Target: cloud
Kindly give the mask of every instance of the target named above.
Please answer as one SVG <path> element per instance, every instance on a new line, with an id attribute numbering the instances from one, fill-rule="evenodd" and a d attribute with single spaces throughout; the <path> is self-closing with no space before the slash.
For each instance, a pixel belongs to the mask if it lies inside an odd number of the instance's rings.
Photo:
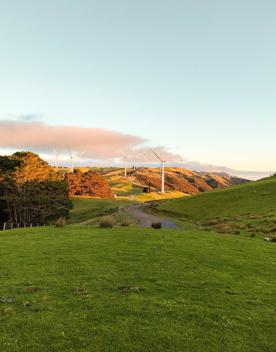
<path id="1" fill-rule="evenodd" d="M 42 118 L 40 117 L 43 115 L 37 114 L 24 114 L 20 115 L 17 119 L 23 121 L 34 121 Z"/>
<path id="2" fill-rule="evenodd" d="M 22 114 L 18 115 L 14 114 L 8 114 L 7 117 L 9 120 L 16 121 L 24 121 L 28 122 L 33 121 L 41 121 L 43 118 L 43 114 L 35 113 L 28 113 L 26 114 Z"/>
<path id="3" fill-rule="evenodd" d="M 161 146 L 153 147 L 152 148 L 145 146 L 147 147 L 141 147 L 129 153 L 128 157 L 130 160 L 133 159 L 138 162 L 144 162 L 159 163 L 159 161 L 157 155 L 162 160 L 166 161 L 167 162 L 179 162 L 183 159 L 180 155 L 173 153 L 169 152 L 165 147 Z"/>
<path id="4" fill-rule="evenodd" d="M 70 148 L 74 154 L 85 160 L 111 160 L 120 159 L 127 155 L 131 159 L 133 152 L 136 156 L 137 161 L 157 161 L 146 144 L 146 140 L 138 136 L 103 129 L 74 126 L 49 125 L 41 121 L 32 121 L 32 115 L 25 115 L 25 119 L 15 120 L 11 121 L 5 120 L 0 121 L 0 131 L 1 135 L 0 142 L 0 148 L 9 148 L 17 150 L 27 150 L 41 153 L 52 154 L 54 150 L 61 154 L 68 154 Z M 162 146 L 154 149 L 168 160 L 173 158 L 174 154 L 169 153 Z"/>

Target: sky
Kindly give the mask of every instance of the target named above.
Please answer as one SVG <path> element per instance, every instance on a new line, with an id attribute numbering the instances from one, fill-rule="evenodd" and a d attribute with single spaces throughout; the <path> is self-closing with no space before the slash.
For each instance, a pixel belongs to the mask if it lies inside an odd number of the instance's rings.
<path id="1" fill-rule="evenodd" d="M 58 135 L 66 146 L 68 133 L 82 149 L 88 144 L 79 142 L 84 138 L 96 139 L 105 148 L 112 150 L 132 148 L 158 147 L 187 160 L 226 166 L 236 169 L 262 171 L 276 169 L 276 145 L 274 136 L 276 129 L 276 23 L 275 19 L 276 1 L 236 0 L 100 0 L 0 0 L 0 133 L 0 146 L 2 153 L 13 148 L 33 147 L 40 151 Z M 116 142 L 115 147 L 107 141 L 109 137 Z M 96 148 L 95 143 L 89 142 L 90 148 Z M 28 144 L 31 136 L 33 143 Z"/>

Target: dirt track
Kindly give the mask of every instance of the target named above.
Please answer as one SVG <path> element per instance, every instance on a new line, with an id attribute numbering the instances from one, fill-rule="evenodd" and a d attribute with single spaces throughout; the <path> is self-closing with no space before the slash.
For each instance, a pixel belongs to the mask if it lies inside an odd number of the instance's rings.
<path id="1" fill-rule="evenodd" d="M 175 223 L 173 221 L 153 215 L 144 212 L 144 209 L 150 205 L 140 204 L 138 205 L 133 205 L 127 206 L 127 207 L 123 209 L 131 216 L 135 218 L 139 221 L 141 227 L 151 227 L 152 223 L 157 222 L 161 222 L 163 228 L 175 228 L 177 227 Z"/>

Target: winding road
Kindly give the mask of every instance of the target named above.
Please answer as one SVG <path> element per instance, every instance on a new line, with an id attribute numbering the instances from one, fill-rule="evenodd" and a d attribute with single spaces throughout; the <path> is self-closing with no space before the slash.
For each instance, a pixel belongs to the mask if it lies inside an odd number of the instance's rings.
<path id="1" fill-rule="evenodd" d="M 178 226 L 173 221 L 153 215 L 149 214 L 144 211 L 145 209 L 146 208 L 150 206 L 149 204 L 140 204 L 136 205 L 131 205 L 124 208 L 125 212 L 139 221 L 141 227 L 151 227 L 152 223 L 157 222 L 161 222 L 162 224 L 162 228 L 175 228 Z"/>

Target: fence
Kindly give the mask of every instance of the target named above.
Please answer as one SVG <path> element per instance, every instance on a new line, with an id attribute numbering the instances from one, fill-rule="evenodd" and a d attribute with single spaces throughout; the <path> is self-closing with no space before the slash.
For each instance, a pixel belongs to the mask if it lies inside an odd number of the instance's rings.
<path id="1" fill-rule="evenodd" d="M 45 226 L 45 224 L 41 224 L 37 223 L 38 224 L 31 224 L 33 223 L 27 224 L 28 223 L 21 224 L 19 223 L 15 224 L 8 222 L 4 222 L 3 225 L 2 229 L 3 231 L 8 230 L 16 229 L 21 228 L 29 228 L 36 227 Z"/>

